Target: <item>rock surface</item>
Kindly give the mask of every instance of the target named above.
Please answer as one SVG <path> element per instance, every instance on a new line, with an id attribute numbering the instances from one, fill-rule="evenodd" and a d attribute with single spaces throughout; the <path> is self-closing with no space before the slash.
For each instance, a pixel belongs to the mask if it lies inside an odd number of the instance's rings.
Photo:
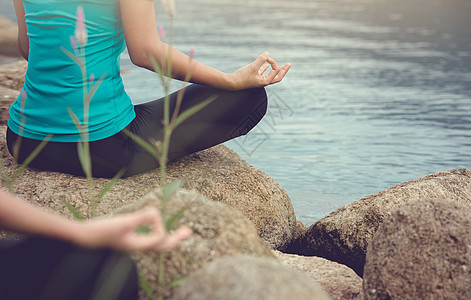
<path id="1" fill-rule="evenodd" d="M 288 254 L 277 251 L 273 251 L 278 260 L 283 264 L 302 271 L 306 273 L 309 277 L 322 286 L 322 287 L 332 299 L 341 299 L 362 300 L 362 280 L 353 270 L 346 266 L 322 258 L 310 256 L 310 257 Z"/>
<path id="2" fill-rule="evenodd" d="M 392 214 L 390 218 L 386 219 L 378 229 L 368 247 L 364 277 L 364 289 L 365 299 L 471 299 L 471 209 L 455 201 L 441 200 L 422 200 L 403 207 Z"/>
<path id="3" fill-rule="evenodd" d="M 24 77 L 26 72 L 27 66 L 27 62 L 23 60 L 18 60 L 11 63 L 0 65 L 0 86 L 10 89 L 15 90 L 19 92 L 24 83 Z"/>
<path id="4" fill-rule="evenodd" d="M 367 246 L 376 230 L 386 217 L 390 216 L 393 211 L 408 203 L 425 198 L 438 198 L 447 199 L 459 202 L 471 208 L 471 170 L 465 169 L 456 169 L 435 173 L 422 178 L 399 184 L 351 203 L 335 211 L 312 225 L 304 235 L 293 242 L 288 252 L 298 254 L 320 256 L 349 266 L 362 276 Z"/>
<path id="5" fill-rule="evenodd" d="M 0 16 L 0 56 L 7 56 L 20 57 L 17 49 L 17 25 L 8 19 L 4 17 Z"/>
<path id="6" fill-rule="evenodd" d="M 273 259 L 273 255 L 268 246 L 258 235 L 254 225 L 237 210 L 221 203 L 212 201 L 193 191 L 181 190 L 169 201 L 167 206 L 168 210 L 167 215 L 172 216 L 183 208 L 183 214 L 175 223 L 176 227 L 186 225 L 192 228 L 193 234 L 190 238 L 184 241 L 172 251 L 166 254 L 164 268 L 166 279 L 170 281 L 193 273 L 213 260 L 223 256 L 240 255 L 244 254 L 260 257 L 269 257 Z M 158 285 L 159 263 L 159 254 L 150 253 L 133 254 L 133 259 L 136 261 L 140 275 L 144 276 L 149 284 L 154 287 Z M 147 206 L 153 206 L 160 207 L 159 191 L 155 190 L 133 204 L 119 211 L 130 211 Z M 163 291 L 165 298 L 171 297 L 173 290 L 167 286 Z M 141 290 L 141 299 L 148 299 L 147 295 Z"/>
<path id="7" fill-rule="evenodd" d="M 235 153 L 223 145 L 215 147 L 187 156 L 169 166 L 168 171 L 169 181 L 184 180 L 184 188 L 197 191 L 210 199 L 222 202 L 238 209 L 254 223 L 261 237 L 274 248 L 281 249 L 290 241 L 295 225 L 294 211 L 290 199 L 280 185 L 267 175 L 259 170 L 248 164 Z M 115 186 L 107 193 L 99 203 L 90 202 L 88 187 L 86 179 L 59 173 L 49 172 L 41 172 L 31 169 L 26 169 L 15 185 L 17 194 L 24 198 L 65 215 L 71 215 L 65 204 L 70 203 L 82 214 L 90 218 L 95 210 L 97 215 L 107 213 L 124 205 L 132 203 L 143 196 L 154 188 L 159 187 L 160 176 L 157 170 L 119 180 Z M 10 175 L 15 170 L 15 165 L 5 146 L 5 126 L 0 128 L 0 149 L 3 156 L 7 171 Z M 94 197 L 110 181 L 106 179 L 94 179 L 95 192 Z"/>
<path id="8" fill-rule="evenodd" d="M 301 272 L 282 265 L 273 259 L 256 258 L 248 256 L 238 256 L 234 257 L 224 257 L 213 262 L 190 276 L 187 283 L 178 289 L 173 300 L 180 300 L 188 299 L 197 300 L 220 299 L 229 300 L 251 299 L 264 300 L 305 300 L 330 299 L 321 287 Z"/>
<path id="9" fill-rule="evenodd" d="M 7 88 L 0 86 L 0 126 L 7 125 L 8 120 L 9 118 L 8 111 L 12 103 L 15 101 L 19 94 L 19 91 Z"/>
<path id="10" fill-rule="evenodd" d="M 9 117 L 8 114 L 8 110 L 11 105 L 16 99 L 20 92 L 19 92 L 24 82 L 24 76 L 26 71 L 27 63 L 24 61 L 18 61 L 13 63 L 2 65 L 0 65 L 0 125 L 6 125 Z"/>

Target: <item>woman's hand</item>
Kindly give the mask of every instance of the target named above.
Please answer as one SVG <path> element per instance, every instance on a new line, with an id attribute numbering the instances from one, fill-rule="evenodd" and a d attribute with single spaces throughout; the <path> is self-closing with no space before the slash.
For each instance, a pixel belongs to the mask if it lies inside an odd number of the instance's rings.
<path id="1" fill-rule="evenodd" d="M 192 233 L 189 228 L 183 227 L 170 234 L 166 232 L 158 210 L 154 208 L 143 209 L 132 213 L 97 219 L 93 219 L 82 222 L 75 221 L 37 207 L 0 189 L 0 227 L 17 232 L 42 236 L 71 242 L 86 247 L 96 248 L 101 247 L 109 247 L 120 250 L 133 251 L 151 250 L 158 251 L 165 251 L 169 250 Z M 150 232 L 146 234 L 141 234 L 136 231 L 141 225 L 149 228 Z"/>
<path id="2" fill-rule="evenodd" d="M 170 234 L 166 232 L 159 213 L 157 209 L 151 208 L 147 208 L 136 212 L 99 219 L 94 219 L 85 221 L 79 224 L 74 242 L 81 246 L 94 248 L 101 247 L 109 247 L 120 250 L 129 251 L 142 251 L 146 250 L 159 251 L 168 251 L 183 240 L 189 237 L 192 233 L 191 228 L 183 227 Z M 147 233 L 138 233 L 138 228 L 144 226 L 151 230 Z"/>
<path id="3" fill-rule="evenodd" d="M 263 87 L 280 82 L 284 77 L 290 68 L 292 64 L 286 64 L 279 67 L 276 61 L 270 57 L 268 52 L 266 52 L 261 55 L 252 63 L 244 67 L 229 75 L 231 77 L 232 85 L 232 89 L 237 90 L 250 88 Z M 268 74 L 264 75 L 265 71 L 270 67 L 272 67 Z"/>

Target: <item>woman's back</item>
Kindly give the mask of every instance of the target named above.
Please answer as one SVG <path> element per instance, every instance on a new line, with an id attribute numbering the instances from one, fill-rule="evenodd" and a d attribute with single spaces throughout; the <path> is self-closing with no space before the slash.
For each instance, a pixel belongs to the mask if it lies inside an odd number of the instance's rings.
<path id="1" fill-rule="evenodd" d="M 76 142 L 80 135 L 68 111 L 69 107 L 82 123 L 84 119 L 84 88 L 86 94 L 102 75 L 104 79 L 92 99 L 90 104 L 88 129 L 90 141 L 106 138 L 120 131 L 130 123 L 135 116 L 131 101 L 125 92 L 120 75 L 120 55 L 125 47 L 122 25 L 116 0 L 99 0 L 85 1 L 63 0 L 23 0 L 29 41 L 28 71 L 25 78 L 24 91 L 25 99 L 23 104 L 20 96 L 10 110 L 9 127 L 16 133 L 32 139 L 40 140 L 49 134 L 53 134 L 52 141 L 69 142 Z M 82 7 L 85 14 L 84 27 L 88 34 L 86 41 L 74 36 L 77 28 L 77 7 Z M 72 53 L 81 61 L 86 63 L 86 75 L 87 81 L 84 85 L 81 68 L 65 51 Z M 24 118 L 24 129 L 20 129 Z M 24 116 L 22 113 L 24 104 Z"/>

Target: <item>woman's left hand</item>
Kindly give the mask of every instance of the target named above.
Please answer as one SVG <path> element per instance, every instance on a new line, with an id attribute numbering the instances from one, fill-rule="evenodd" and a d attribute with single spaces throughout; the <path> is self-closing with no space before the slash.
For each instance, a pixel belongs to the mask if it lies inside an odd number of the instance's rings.
<path id="1" fill-rule="evenodd" d="M 232 89 L 237 90 L 260 87 L 264 87 L 281 81 L 289 70 L 291 66 L 289 63 L 278 67 L 277 61 L 270 57 L 268 52 L 266 52 L 261 55 L 253 62 L 241 68 L 233 73 L 229 74 Z M 265 71 L 271 67 L 271 69 L 268 73 L 264 75 Z"/>

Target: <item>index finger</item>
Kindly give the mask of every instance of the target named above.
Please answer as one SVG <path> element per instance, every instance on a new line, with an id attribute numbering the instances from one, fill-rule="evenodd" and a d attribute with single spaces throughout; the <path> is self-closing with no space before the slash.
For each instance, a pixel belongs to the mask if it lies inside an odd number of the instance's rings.
<path id="1" fill-rule="evenodd" d="M 272 69 L 276 70 L 277 68 L 278 70 L 278 65 L 275 59 L 274 59 L 270 57 L 267 60 L 267 62 L 271 65 Z"/>

